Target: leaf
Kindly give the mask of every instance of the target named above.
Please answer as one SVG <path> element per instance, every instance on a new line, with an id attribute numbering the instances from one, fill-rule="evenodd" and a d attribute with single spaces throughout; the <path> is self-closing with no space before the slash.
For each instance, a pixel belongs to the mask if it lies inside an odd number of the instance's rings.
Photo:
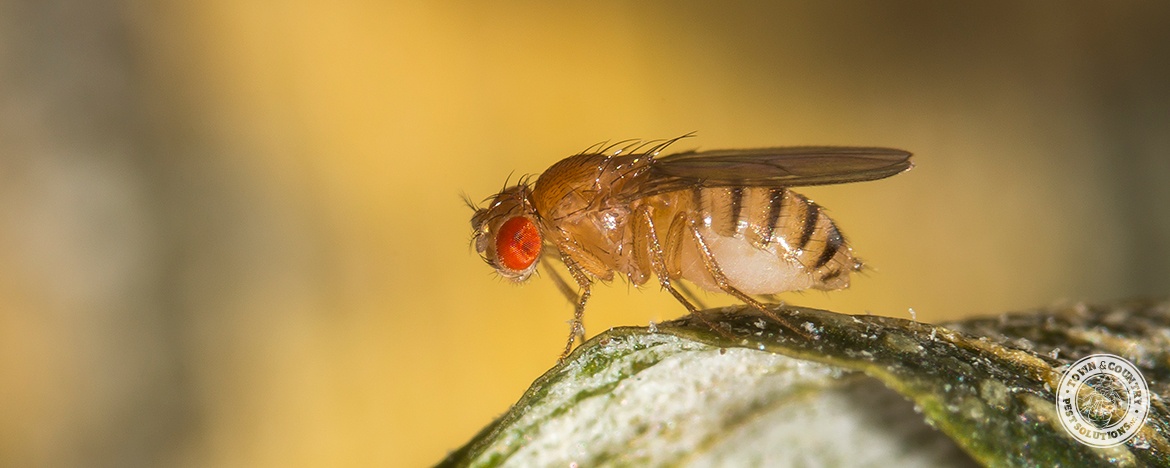
<path id="1" fill-rule="evenodd" d="M 823 464 L 925 466 L 978 463 L 997 466 L 1038 466 L 1099 464 L 1170 465 L 1170 411 L 1165 403 L 1170 375 L 1170 304 L 1163 302 L 1126 302 L 1103 307 L 1079 305 L 946 324 L 939 326 L 888 317 L 843 315 L 811 308 L 781 307 L 775 311 L 809 335 L 801 336 L 745 306 L 705 312 L 724 329 L 718 334 L 691 316 L 652 327 L 621 327 L 604 332 L 581 346 L 564 362 L 537 379 L 513 408 L 440 464 L 445 466 L 654 465 L 692 464 L 697 466 Z M 1054 394 L 1064 368 L 1081 357 L 1096 353 L 1118 354 L 1139 366 L 1152 394 L 1151 414 L 1139 434 L 1122 445 L 1099 450 L 1071 438 L 1057 418 Z"/>

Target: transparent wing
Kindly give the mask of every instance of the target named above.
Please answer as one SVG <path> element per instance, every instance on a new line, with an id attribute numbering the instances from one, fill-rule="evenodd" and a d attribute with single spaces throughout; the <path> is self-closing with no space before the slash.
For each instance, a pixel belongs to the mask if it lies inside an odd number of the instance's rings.
<path id="1" fill-rule="evenodd" d="M 695 187 L 717 187 L 724 186 L 757 187 L 761 186 L 788 187 L 833 184 L 881 179 L 911 169 L 910 153 L 899 149 L 858 147 L 781 147 L 773 148 L 687 152 L 674 154 L 655 159 L 644 182 L 637 186 L 635 193 L 626 194 L 630 198 L 637 198 Z"/>

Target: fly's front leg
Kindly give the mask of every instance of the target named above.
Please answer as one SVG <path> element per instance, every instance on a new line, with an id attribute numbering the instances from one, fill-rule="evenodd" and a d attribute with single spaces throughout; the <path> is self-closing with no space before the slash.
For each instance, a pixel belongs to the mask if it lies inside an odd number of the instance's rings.
<path id="1" fill-rule="evenodd" d="M 668 267 L 668 258 L 672 258 L 671 264 L 677 263 L 674 255 L 670 257 L 666 255 L 657 235 L 652 216 L 648 207 L 642 205 L 635 214 L 635 230 L 634 234 L 635 250 L 635 255 L 648 255 L 651 268 L 663 288 L 670 292 L 676 299 L 686 307 L 691 314 L 717 333 L 731 340 L 737 339 L 725 330 L 719 327 L 677 290 L 672 283 L 672 276 Z M 680 235 L 676 238 L 667 237 L 666 241 L 668 246 L 677 246 L 681 239 L 682 230 L 670 229 L 667 236 L 676 232 Z M 672 222 L 672 226 L 677 223 L 686 222 L 683 213 L 679 213 Z"/>
<path id="2" fill-rule="evenodd" d="M 551 249 L 546 248 L 542 256 L 542 266 L 547 274 L 552 278 L 558 289 L 569 302 L 574 305 L 578 302 L 578 294 L 555 268 L 550 261 L 554 259 L 563 263 L 562 259 L 559 255 L 551 253 Z"/>
<path id="3" fill-rule="evenodd" d="M 580 295 L 567 296 L 575 305 L 574 317 L 570 323 L 570 332 L 564 349 L 557 362 L 563 362 L 571 352 L 575 341 L 579 339 L 584 343 L 585 335 L 583 316 L 585 306 L 591 294 L 591 281 L 585 271 L 570 257 L 562 255 L 562 259 L 570 273 L 581 289 Z M 556 278 L 562 286 L 562 292 L 572 290 L 557 274 Z"/>
<path id="4" fill-rule="evenodd" d="M 583 323 L 583 315 L 586 304 L 591 294 L 592 277 L 596 277 L 606 280 L 611 279 L 613 275 L 612 271 L 606 268 L 603 261 L 590 253 L 566 235 L 562 235 L 560 239 L 552 241 L 561 260 L 580 289 L 580 294 L 576 294 L 565 280 L 551 268 L 548 269 L 562 292 L 575 307 L 574 316 L 570 324 L 570 333 L 563 351 L 558 360 L 561 363 L 568 356 L 577 340 L 585 341 L 585 331 Z"/>
<path id="5" fill-rule="evenodd" d="M 722 271 L 707 244 L 700 233 L 697 223 L 692 220 L 687 220 L 688 227 L 693 239 L 700 250 L 706 267 L 720 289 L 758 310 L 773 320 L 797 334 L 808 339 L 813 339 L 810 335 L 804 331 L 799 329 L 762 303 L 731 285 L 727 277 Z"/>

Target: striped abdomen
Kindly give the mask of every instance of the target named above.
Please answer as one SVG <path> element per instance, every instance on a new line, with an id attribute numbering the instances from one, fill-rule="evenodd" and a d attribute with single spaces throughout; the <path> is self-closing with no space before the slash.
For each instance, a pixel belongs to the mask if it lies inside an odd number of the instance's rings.
<path id="1" fill-rule="evenodd" d="M 831 219 L 813 202 L 801 195 L 785 188 L 757 187 L 738 187 L 734 188 L 695 188 L 689 194 L 675 193 L 676 207 L 688 209 L 712 255 L 732 286 L 747 294 L 770 294 L 811 288 L 828 290 L 848 287 L 850 273 L 857 270 L 859 266 L 845 240 Z M 684 236 L 677 251 L 678 259 L 677 268 L 672 273 L 711 291 L 720 291 L 703 260 L 702 253 L 692 236 Z"/>

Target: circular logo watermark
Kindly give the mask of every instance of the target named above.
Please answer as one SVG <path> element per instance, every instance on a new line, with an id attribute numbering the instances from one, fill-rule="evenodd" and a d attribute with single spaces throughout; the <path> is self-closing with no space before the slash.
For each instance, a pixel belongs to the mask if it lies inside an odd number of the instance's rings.
<path id="1" fill-rule="evenodd" d="M 1076 361 L 1064 374 L 1057 389 L 1056 404 L 1060 422 L 1071 435 L 1082 443 L 1095 447 L 1109 447 L 1121 444 L 1132 438 L 1144 423 L 1149 412 L 1150 398 L 1146 381 L 1138 369 L 1128 361 L 1118 356 L 1109 354 L 1094 354 Z"/>

